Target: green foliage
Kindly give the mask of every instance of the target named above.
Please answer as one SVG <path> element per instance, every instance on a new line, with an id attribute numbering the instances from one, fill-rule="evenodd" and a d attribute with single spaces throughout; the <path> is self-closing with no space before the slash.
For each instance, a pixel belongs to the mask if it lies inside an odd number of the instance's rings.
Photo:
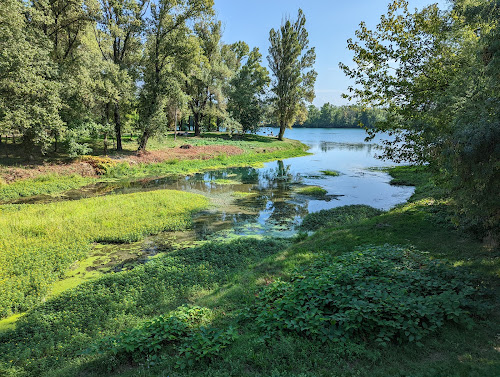
<path id="1" fill-rule="evenodd" d="M 149 366 L 153 366 L 162 359 L 162 354 L 167 351 L 176 352 L 179 358 L 176 366 L 183 369 L 199 361 L 214 358 L 236 338 L 236 331 L 231 327 L 226 330 L 220 330 L 205 325 L 212 313 L 209 309 L 196 306 L 192 307 L 182 306 L 167 316 L 160 316 L 144 323 L 139 327 L 122 333 L 118 336 L 104 338 L 85 353 L 111 354 L 115 356 L 126 356 L 138 363 L 147 361 Z"/>
<path id="2" fill-rule="evenodd" d="M 324 227 L 336 227 L 350 225 L 381 214 L 383 212 L 367 205 L 350 205 L 340 207 L 308 214 L 303 220 L 301 224 L 298 228 L 301 231 L 315 231 Z"/>
<path id="3" fill-rule="evenodd" d="M 385 114 L 384 110 L 373 108 L 364 108 L 357 106 L 336 106 L 326 102 L 320 109 L 313 105 L 308 106 L 307 120 L 302 125 L 298 124 L 294 125 L 296 127 L 321 128 L 357 128 L 361 126 L 367 128 L 372 128 L 376 123 L 384 120 Z"/>
<path id="4" fill-rule="evenodd" d="M 276 331 L 291 331 L 323 341 L 345 342 L 349 339 L 370 339 L 383 346 L 394 341 L 399 343 L 419 342 L 425 337 L 436 332 L 449 322 L 467 325 L 472 325 L 471 315 L 486 315 L 487 305 L 483 302 L 480 281 L 465 270 L 453 267 L 441 260 L 430 260 L 423 254 L 410 249 L 386 245 L 377 247 L 364 247 L 337 257 L 324 257 L 295 272 L 289 282 L 279 280 L 265 288 L 259 295 L 257 302 L 249 311 L 248 318 L 268 337 Z"/>
<path id="5" fill-rule="evenodd" d="M 229 92 L 228 110 L 234 119 L 241 124 L 243 132 L 256 132 L 263 119 L 265 110 L 263 97 L 270 80 L 268 72 L 266 68 L 261 66 L 261 62 L 262 56 L 256 47 L 248 55 L 245 63 L 238 71 L 231 81 Z"/>
<path id="6" fill-rule="evenodd" d="M 94 179 L 80 176 L 81 175 L 73 175 L 68 176 L 54 175 L 47 175 L 32 179 L 21 180 L 8 184 L 0 185 L 0 201 L 9 201 L 21 198 L 44 194 L 58 193 L 64 191 L 80 187 L 95 181 Z"/>
<path id="7" fill-rule="evenodd" d="M 203 196 L 169 190 L 126 195 L 99 197 L 81 200 L 37 205 L 4 206 L 0 208 L 0 282 L 0 316 L 28 309 L 45 297 L 54 281 L 63 275 L 66 270 L 72 263 L 86 255 L 93 242 L 130 242 L 139 240 L 145 236 L 167 230 L 184 230 L 190 225 L 191 213 L 206 206 L 207 202 Z"/>
<path id="8" fill-rule="evenodd" d="M 274 95 L 271 99 L 274 110 L 274 115 L 278 122 L 280 129 L 278 137 L 282 141 L 286 127 L 291 127 L 299 119 L 301 124 L 305 119 L 307 111 L 305 102 L 311 102 L 314 98 L 314 85 L 317 75 L 313 68 L 316 58 L 315 48 L 309 48 L 308 34 L 305 28 L 306 20 L 303 11 L 299 8 L 297 20 L 293 23 L 288 18 L 278 30 L 271 29 L 269 39 L 271 44 L 268 59 L 270 69 L 274 77 L 271 88 Z"/>
<path id="9" fill-rule="evenodd" d="M 327 194 L 327 190 L 324 189 L 318 186 L 307 186 L 309 187 L 302 188 L 298 190 L 298 193 L 302 195 L 317 197 L 323 197 Z"/>
<path id="10" fill-rule="evenodd" d="M 321 171 L 324 175 L 329 176 L 338 176 L 341 174 L 337 171 L 328 170 L 325 170 Z"/>
<path id="11" fill-rule="evenodd" d="M 356 33 L 357 41 L 349 40 L 347 45 L 354 53 L 355 68 L 340 64 L 347 76 L 355 80 L 355 85 L 350 88 L 348 98 L 357 99 L 362 106 L 383 106 L 387 111 L 386 120 L 379 122 L 369 131 L 372 137 L 378 132 L 390 132 L 395 138 L 385 143 L 385 157 L 422 164 L 428 163 L 450 190 L 456 205 L 456 222 L 475 231 L 478 235 L 497 240 L 500 233 L 498 204 L 500 171 L 499 126 L 497 111 L 500 101 L 500 91 L 498 76 L 500 71 L 499 24 L 499 8 L 496 1 L 460 1 L 453 2 L 453 8 L 447 11 L 440 11 L 436 4 L 411 12 L 406 1 L 394 1 L 389 5 L 388 10 L 374 30 L 369 30 L 363 22 Z"/>
<path id="12" fill-rule="evenodd" d="M 147 37 L 143 73 L 144 84 L 141 89 L 141 102 L 140 111 L 141 119 L 140 128 L 142 132 L 139 149 L 145 151 L 150 137 L 164 134 L 169 126 L 174 129 L 178 111 L 185 110 L 188 99 L 182 89 L 191 69 L 197 64 L 199 46 L 187 27 L 187 23 L 212 13 L 213 0 L 181 1 L 162 0 L 157 3 L 153 3 L 151 9 L 151 21 L 146 30 Z"/>
<path id="13" fill-rule="evenodd" d="M 2 3 L 2 10 L 0 14 L 0 74 L 0 133 L 21 134 L 27 157 L 33 155 L 35 149 L 39 149 L 42 153 L 46 152 L 49 146 L 54 132 L 60 132 L 64 127 L 59 114 L 62 104 L 59 95 L 60 86 L 56 79 L 57 68 L 50 59 L 50 53 L 49 42 L 46 36 L 40 29 L 36 28 L 33 21 L 39 20 L 43 16 L 34 9 L 30 9 L 26 3 L 18 0 L 8 0 Z M 30 18 L 24 15 L 31 11 Z"/>
<path id="14" fill-rule="evenodd" d="M 221 351 L 233 342 L 237 337 L 237 332 L 232 326 L 225 330 L 220 330 L 210 327 L 200 327 L 198 331 L 193 332 L 190 336 L 186 338 L 179 348 L 179 354 L 180 358 L 177 363 L 177 366 L 183 369 L 192 366 L 194 362 L 206 359 L 211 359 L 218 355 Z"/>
<path id="15" fill-rule="evenodd" d="M 166 339 L 173 334 L 180 334 L 188 323 L 194 329 L 200 325 L 206 327 L 206 331 L 192 337 L 190 332 L 185 342 L 175 342 L 176 352 L 189 351 L 190 356 L 184 360 L 195 360 L 206 355 L 210 357 L 226 346 L 236 333 L 229 328 L 220 333 L 207 327 L 221 311 L 193 308 L 182 308 L 174 313 L 175 319 L 168 319 L 172 316 L 159 317 L 160 314 L 167 313 L 205 292 L 213 292 L 232 280 L 235 274 L 246 270 L 252 265 L 286 248 L 290 243 L 285 240 L 259 240 L 251 238 L 241 238 L 228 242 L 210 242 L 194 248 L 176 250 L 153 259 L 126 272 L 108 274 L 97 280 L 86 283 L 49 299 L 19 319 L 15 331 L 0 334 L 0 367 L 24 370 L 29 375 L 36 375 L 44 371 L 60 367 L 78 360 L 88 367 L 85 363 L 97 358 L 84 353 L 93 342 L 106 354 L 101 356 L 111 367 L 113 350 L 103 345 L 107 343 L 112 347 L 120 341 L 120 353 L 130 346 L 138 356 L 137 360 L 147 361 L 145 353 L 156 336 Z M 151 351 L 156 353 L 157 345 L 163 344 L 163 340 L 152 346 Z M 109 338 L 100 343 L 98 339 Z M 178 359 L 173 359 L 174 366 Z"/>

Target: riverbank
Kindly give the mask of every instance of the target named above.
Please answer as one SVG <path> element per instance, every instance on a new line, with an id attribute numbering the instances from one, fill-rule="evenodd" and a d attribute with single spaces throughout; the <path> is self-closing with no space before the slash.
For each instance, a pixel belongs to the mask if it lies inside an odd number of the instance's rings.
<path id="1" fill-rule="evenodd" d="M 256 166 L 269 161 L 306 155 L 308 147 L 294 139 L 281 142 L 274 138 L 254 135 L 231 136 L 220 133 L 208 133 L 198 137 L 178 137 L 176 141 L 170 138 L 166 141 L 153 143 L 151 151 L 139 155 L 135 154 L 135 145 L 131 142 L 125 144 L 125 151 L 121 153 L 114 152 L 106 156 L 87 156 L 69 161 L 63 156 L 23 166 L 20 159 L 9 159 L 7 165 L 0 166 L 0 202 L 7 202 L 39 195 L 55 195 L 70 189 L 76 189 L 96 182 L 151 177 L 162 177 L 170 175 L 185 175 L 228 167 Z"/>
<path id="2" fill-rule="evenodd" d="M 174 250 L 130 271 L 108 275 L 65 292 L 36 307 L 19 320 L 15 330 L 0 335 L 1 371 L 10 375 L 85 376 L 270 376 L 388 376 L 497 376 L 500 369 L 499 341 L 496 334 L 500 324 L 497 295 L 500 267 L 498 251 L 492 250 L 451 226 L 449 202 L 423 169 L 398 168 L 390 171 L 397 183 L 416 184 L 416 192 L 410 201 L 382 214 L 366 211 L 354 219 L 350 208 L 345 222 L 322 228 L 312 235 L 300 234 L 293 240 L 259 240 L 244 238 L 226 242 L 209 242 L 199 246 Z M 414 249 L 425 252 L 415 273 L 421 274 L 428 258 L 445 260 L 451 265 L 444 270 L 444 280 L 437 280 L 438 272 L 411 283 L 429 285 L 436 292 L 458 273 L 464 283 L 470 279 L 455 267 L 468 267 L 478 278 L 470 293 L 481 287 L 493 287 L 493 296 L 486 294 L 480 311 L 463 312 L 460 305 L 453 309 L 464 322 L 447 319 L 437 326 L 431 316 L 426 323 L 431 329 L 421 340 L 391 340 L 383 346 L 371 338 L 371 329 L 362 327 L 358 335 L 339 341 L 321 341 L 305 330 L 262 331 L 257 325 L 261 322 L 247 319 L 244 308 L 252 307 L 257 314 L 260 297 L 271 297 L 273 289 L 285 289 L 287 285 L 277 286 L 279 279 L 288 285 L 297 269 L 308 275 L 307 266 L 320 263 L 322 258 L 349 257 L 353 250 L 365 250 L 364 254 Z M 174 336 L 171 329 L 177 318 L 189 329 Z M 185 309 L 176 309 L 183 304 L 196 305 L 207 309 L 192 308 L 186 318 Z M 434 308 L 432 302 L 422 301 L 426 311 Z M 480 304 L 484 298 L 469 296 Z M 389 300 L 388 308 L 400 308 Z M 376 270 L 366 270 L 369 278 Z M 267 296 L 262 296 L 262 289 L 268 289 Z M 190 322 L 201 316 L 199 324 Z M 154 324 L 162 324 L 162 331 Z M 205 330 L 196 330 L 203 324 Z"/>

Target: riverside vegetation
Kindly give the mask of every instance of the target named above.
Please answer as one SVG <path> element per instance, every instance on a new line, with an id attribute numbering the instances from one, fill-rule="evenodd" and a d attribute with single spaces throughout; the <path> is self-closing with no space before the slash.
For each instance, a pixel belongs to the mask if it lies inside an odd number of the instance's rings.
<path id="1" fill-rule="evenodd" d="M 50 194 L 54 195 L 67 190 L 81 187 L 95 182 L 125 179 L 190 174 L 202 171 L 219 169 L 225 167 L 256 166 L 268 161 L 306 155 L 307 146 L 295 140 L 288 140 L 281 142 L 275 139 L 256 135 L 245 135 L 233 138 L 225 134 L 207 133 L 200 138 L 194 137 L 173 139 L 170 137 L 166 140 L 152 144 L 152 150 L 175 150 L 186 144 L 193 147 L 214 146 L 229 146 L 239 150 L 239 154 L 229 155 L 222 152 L 212 156 L 197 153 L 188 159 L 171 158 L 158 162 L 126 161 L 126 155 L 132 153 L 134 142 L 124 143 L 125 152 L 111 154 L 110 157 L 85 156 L 75 160 L 90 164 L 95 171 L 95 177 L 83 177 L 77 174 L 66 175 L 56 174 L 48 174 L 33 178 L 18 180 L 10 184 L 0 183 L 0 201 L 6 202 L 21 198 L 28 198 L 35 195 Z M 63 156 L 59 156 L 48 161 L 56 165 Z M 97 153 L 101 152 L 96 146 L 93 150 Z M 7 174 L 9 170 L 5 168 L 3 174 Z"/>
<path id="2" fill-rule="evenodd" d="M 500 270 L 497 253 L 457 230 L 450 223 L 450 201 L 430 179 L 424 168 L 395 168 L 391 172 L 396 180 L 418 185 L 411 201 L 384 213 L 361 206 L 348 206 L 310 217 L 331 218 L 313 235 L 300 235 L 294 240 L 260 240 L 249 238 L 223 242 L 211 242 L 170 252 L 130 271 L 107 275 L 69 290 L 38 305 L 17 321 L 16 329 L 1 333 L 1 370 L 8 375 L 74 376 L 83 373 L 88 376 L 116 375 L 125 376 L 223 376 L 230 375 L 253 376 L 409 375 L 416 376 L 496 376 L 500 366 L 495 328 L 499 326 L 498 305 L 492 296 L 497 290 Z M 318 222 L 306 218 L 305 224 Z"/>

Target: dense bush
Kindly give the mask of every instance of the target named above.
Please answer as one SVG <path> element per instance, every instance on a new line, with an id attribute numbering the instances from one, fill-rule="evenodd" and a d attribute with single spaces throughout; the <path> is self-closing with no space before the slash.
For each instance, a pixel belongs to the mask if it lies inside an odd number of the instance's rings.
<path id="1" fill-rule="evenodd" d="M 349 205 L 321 211 L 313 213 L 309 213 L 303 220 L 298 229 L 302 231 L 314 231 L 320 228 L 347 225 L 361 221 L 365 219 L 380 215 L 382 211 L 366 205 Z"/>
<path id="2" fill-rule="evenodd" d="M 467 325 L 471 324 L 471 316 L 485 308 L 479 299 L 481 295 L 477 281 L 464 270 L 452 267 L 444 261 L 430 260 L 417 251 L 387 245 L 380 247 L 367 247 L 336 257 L 325 257 L 296 272 L 289 282 L 278 280 L 264 289 L 259 295 L 256 303 L 247 315 L 259 329 L 268 334 L 278 331 L 290 331 L 326 342 L 330 341 L 343 342 L 349 339 L 373 340 L 382 345 L 392 342 L 417 342 L 450 322 Z"/>

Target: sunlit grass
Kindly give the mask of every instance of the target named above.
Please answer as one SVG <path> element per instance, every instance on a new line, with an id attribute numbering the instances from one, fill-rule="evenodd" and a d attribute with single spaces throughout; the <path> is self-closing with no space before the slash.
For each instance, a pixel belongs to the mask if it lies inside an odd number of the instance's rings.
<path id="1" fill-rule="evenodd" d="M 163 190 L 159 191 L 116 196 L 112 195 L 81 200 L 39 205 L 13 205 L 0 207 L 0 296 L 0 316 L 29 308 L 47 294 L 50 285 L 64 273 L 70 264 L 86 255 L 90 249 L 93 242 L 129 242 L 136 241 L 147 235 L 167 230 L 184 230 L 190 225 L 192 212 L 207 206 L 207 200 L 203 196 L 182 192 Z"/>

